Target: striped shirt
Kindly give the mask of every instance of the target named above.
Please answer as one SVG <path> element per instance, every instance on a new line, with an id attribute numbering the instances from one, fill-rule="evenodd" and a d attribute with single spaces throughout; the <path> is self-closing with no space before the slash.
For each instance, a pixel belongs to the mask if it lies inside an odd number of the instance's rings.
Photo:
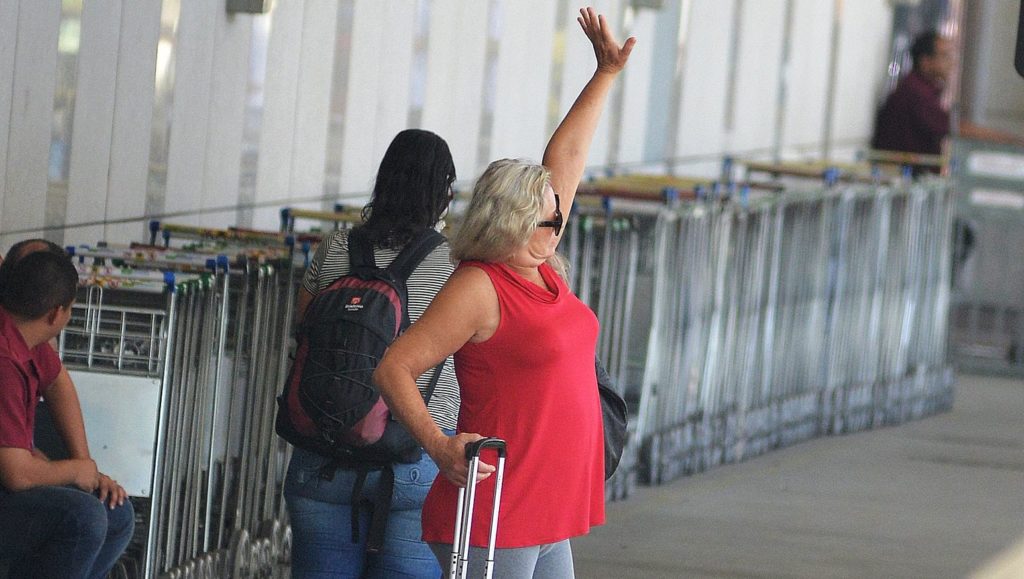
<path id="1" fill-rule="evenodd" d="M 414 270 L 407 281 L 409 314 L 411 322 L 417 322 L 454 270 L 449 245 L 446 240 L 431 252 Z M 348 231 L 342 230 L 323 240 L 319 245 L 303 280 L 303 288 L 315 295 L 327 287 L 334 281 L 350 271 L 348 251 Z M 429 414 L 442 429 L 455 429 L 458 415 L 460 401 L 459 389 L 453 366 L 453 359 L 450 355 L 445 361 L 437 384 L 428 405 Z M 374 258 L 378 267 L 387 267 L 398 254 L 399 250 L 376 247 L 374 251 Z M 417 379 L 417 385 L 424 396 L 435 369 L 431 368 Z"/>

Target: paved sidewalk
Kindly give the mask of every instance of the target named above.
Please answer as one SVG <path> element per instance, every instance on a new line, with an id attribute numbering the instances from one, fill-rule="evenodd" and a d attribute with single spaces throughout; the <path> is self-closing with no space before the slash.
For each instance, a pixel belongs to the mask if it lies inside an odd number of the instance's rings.
<path id="1" fill-rule="evenodd" d="M 960 376 L 953 412 L 896 427 L 814 440 L 659 487 L 643 487 L 628 500 L 608 505 L 608 524 L 573 542 L 577 574 L 581 579 L 670 577 L 773 578 L 880 577 L 936 578 L 968 576 L 1024 537 L 1024 381 L 968 376 Z"/>

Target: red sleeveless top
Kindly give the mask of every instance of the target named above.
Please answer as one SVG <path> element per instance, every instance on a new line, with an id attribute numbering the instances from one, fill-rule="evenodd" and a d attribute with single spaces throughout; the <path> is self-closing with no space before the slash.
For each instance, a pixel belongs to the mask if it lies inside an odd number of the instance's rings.
<path id="1" fill-rule="evenodd" d="M 508 444 L 496 544 L 500 548 L 515 548 L 551 543 L 587 533 L 591 526 L 604 524 L 603 427 L 594 364 L 598 323 L 594 313 L 570 291 L 564 281 L 546 264 L 539 269 L 548 286 L 557 289 L 554 293 L 535 285 L 501 263 L 463 262 L 459 267 L 478 267 L 488 274 L 497 294 L 501 318 L 494 336 L 481 343 L 466 343 L 455 355 L 455 367 L 462 397 L 457 431 L 504 438 Z M 426 542 L 452 543 L 458 489 L 443 476 L 437 476 L 423 506 L 423 537 Z M 483 547 L 487 545 L 495 479 L 493 475 L 477 485 L 471 544 Z M 496 466 L 496 457 L 485 454 L 483 460 Z"/>

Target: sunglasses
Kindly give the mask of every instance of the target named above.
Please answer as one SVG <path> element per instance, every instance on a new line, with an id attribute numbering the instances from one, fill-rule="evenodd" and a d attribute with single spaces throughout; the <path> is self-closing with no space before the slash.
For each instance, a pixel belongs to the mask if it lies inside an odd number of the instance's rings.
<path id="1" fill-rule="evenodd" d="M 558 194 L 554 194 L 555 204 L 555 216 L 553 220 L 547 220 L 538 222 L 536 227 L 548 227 L 553 228 L 556 236 L 560 234 L 563 224 L 563 216 L 560 210 L 559 198 Z"/>

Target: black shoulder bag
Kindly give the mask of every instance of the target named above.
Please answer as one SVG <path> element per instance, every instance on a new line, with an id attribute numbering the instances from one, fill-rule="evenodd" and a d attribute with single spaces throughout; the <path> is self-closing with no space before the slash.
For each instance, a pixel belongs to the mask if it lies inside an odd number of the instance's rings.
<path id="1" fill-rule="evenodd" d="M 595 356 L 595 368 L 600 399 L 601 403 L 604 433 L 605 480 L 609 480 L 617 469 L 627 438 L 627 407 L 625 401 L 616 391 L 612 379 L 600 361 Z"/>

